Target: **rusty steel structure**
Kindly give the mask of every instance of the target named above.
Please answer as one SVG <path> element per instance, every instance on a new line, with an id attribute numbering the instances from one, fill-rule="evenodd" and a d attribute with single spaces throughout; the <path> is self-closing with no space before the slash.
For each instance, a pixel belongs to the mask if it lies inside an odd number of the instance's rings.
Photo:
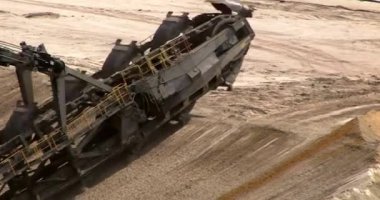
<path id="1" fill-rule="evenodd" d="M 127 45 L 122 44 L 121 40 L 117 40 L 115 46 L 103 65 L 102 69 L 92 75 L 87 75 L 69 67 L 60 59 L 49 54 L 44 46 L 33 47 L 23 42 L 18 46 L 0 41 L 0 66 L 14 66 L 19 83 L 22 98 L 0 135 L 0 182 L 2 186 L 1 197 L 5 199 L 48 199 L 86 176 L 97 167 L 112 157 L 128 149 L 138 149 L 150 135 L 158 134 L 157 129 L 174 120 L 184 125 L 189 119 L 189 113 L 198 99 L 209 91 L 221 86 L 231 87 L 242 65 L 245 56 L 255 35 L 244 15 L 236 14 L 210 13 L 201 14 L 190 19 L 187 13 L 175 15 L 171 11 L 152 37 L 140 43 L 134 41 Z M 44 102 L 35 102 L 32 76 L 32 72 L 39 72 L 49 76 L 51 83 L 52 97 Z"/>

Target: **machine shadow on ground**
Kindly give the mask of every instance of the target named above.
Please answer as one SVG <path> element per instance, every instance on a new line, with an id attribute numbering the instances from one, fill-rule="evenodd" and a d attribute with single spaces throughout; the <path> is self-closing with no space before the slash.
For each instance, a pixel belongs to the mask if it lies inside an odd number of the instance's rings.
<path id="1" fill-rule="evenodd" d="M 62 200 L 74 200 L 76 196 L 84 192 L 85 192 L 86 188 L 90 188 L 95 186 L 99 183 L 103 181 L 107 178 L 113 175 L 130 164 L 135 160 L 154 149 L 158 145 L 163 141 L 175 133 L 187 124 L 175 124 L 167 123 L 159 129 L 146 138 L 144 142 L 141 146 L 134 149 L 126 149 L 121 153 L 112 157 L 106 162 L 97 167 L 93 172 L 83 178 L 83 180 L 69 187 L 60 193 L 56 194 L 53 199 Z M 199 117 L 197 116 L 191 116 L 194 117 Z"/>

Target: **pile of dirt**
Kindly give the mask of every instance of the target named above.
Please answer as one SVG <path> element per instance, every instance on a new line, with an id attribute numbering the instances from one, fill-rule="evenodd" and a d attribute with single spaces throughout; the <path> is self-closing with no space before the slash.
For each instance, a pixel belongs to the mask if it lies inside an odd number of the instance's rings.
<path id="1" fill-rule="evenodd" d="M 353 200 L 357 199 L 364 200 L 375 200 L 380 199 L 380 164 L 375 164 L 373 167 L 352 178 L 348 183 L 337 190 L 334 196 L 333 200 Z M 374 144 L 378 146 L 377 162 L 380 163 L 380 160 L 378 156 L 380 156 L 380 145 L 379 147 L 380 139 L 380 116 L 379 112 L 375 112 L 373 111 L 364 116 L 359 117 L 359 124 L 362 136 L 365 140 L 373 145 Z"/>
<path id="2" fill-rule="evenodd" d="M 356 182 L 350 184 L 352 188 L 337 192 L 339 194 L 335 194 L 332 200 L 379 200 L 380 198 L 380 166 L 379 166 L 375 168 L 372 168 L 363 174 Z"/>

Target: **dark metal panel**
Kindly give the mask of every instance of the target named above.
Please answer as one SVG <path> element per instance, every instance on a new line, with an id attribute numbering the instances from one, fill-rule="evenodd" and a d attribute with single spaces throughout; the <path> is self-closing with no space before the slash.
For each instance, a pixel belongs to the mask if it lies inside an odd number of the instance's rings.
<path id="1" fill-rule="evenodd" d="M 214 54 L 214 51 L 221 45 L 230 39 L 232 35 L 233 37 L 235 33 L 230 29 L 226 29 L 211 39 L 194 50 L 180 63 L 177 66 L 167 70 L 163 70 L 160 74 L 161 78 L 163 82 L 166 82 L 177 77 L 182 75 L 185 71 L 186 72 L 193 70 L 195 66 L 199 65 L 203 60 L 207 59 L 210 55 Z"/>
<path id="2" fill-rule="evenodd" d="M 84 81 L 88 83 L 105 91 L 110 92 L 112 91 L 112 88 L 108 85 L 107 85 L 100 81 L 89 76 L 83 74 L 75 70 L 71 69 L 67 67 L 66 68 L 65 70 L 67 74 Z"/>
<path id="3" fill-rule="evenodd" d="M 25 105 L 30 108 L 31 108 L 35 105 L 34 104 L 33 83 L 31 73 L 33 72 L 28 69 L 25 69 L 20 67 L 16 67 L 16 72 L 20 88 L 21 95 Z"/>
<path id="4" fill-rule="evenodd" d="M 187 71 L 187 75 L 192 79 L 195 79 L 197 77 L 201 74 L 201 72 L 198 68 L 194 68 L 194 69 L 188 72 Z"/>
<path id="5" fill-rule="evenodd" d="M 185 101 L 191 95 L 204 87 L 206 83 L 208 83 L 211 79 L 220 74 L 222 69 L 230 62 L 232 58 L 236 57 L 240 52 L 243 49 L 251 42 L 250 37 L 245 37 L 242 41 L 238 43 L 232 48 L 221 56 L 219 59 L 213 61 L 218 61 L 212 65 L 208 65 L 207 66 L 205 62 L 205 68 L 201 67 L 202 65 L 198 66 L 203 69 L 202 76 L 198 79 L 194 80 L 194 82 L 188 87 L 178 93 L 177 95 L 173 96 L 165 102 L 164 107 L 165 110 L 169 110 L 177 105 L 181 102 Z"/>

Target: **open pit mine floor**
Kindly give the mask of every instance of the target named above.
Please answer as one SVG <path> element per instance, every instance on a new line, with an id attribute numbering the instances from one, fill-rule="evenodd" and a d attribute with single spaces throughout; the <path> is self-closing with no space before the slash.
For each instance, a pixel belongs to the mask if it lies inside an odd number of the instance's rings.
<path id="1" fill-rule="evenodd" d="M 356 118 L 380 107 L 380 4 L 350 0 L 332 0 L 326 1 L 303 0 L 293 1 L 260 0 L 244 2 L 258 9 L 250 21 L 257 35 L 247 56 L 243 68 L 232 92 L 221 88 L 210 93 L 198 101 L 192 113 L 192 120 L 181 129 L 164 137 L 157 142 L 146 146 L 144 151 L 131 160 L 127 155 L 122 155 L 103 166 L 104 175 L 96 174 L 98 181 L 82 189 L 75 188 L 56 198 L 85 200 L 150 199 L 196 199 L 313 200 L 328 199 L 341 200 L 366 199 L 373 200 L 380 199 L 378 157 L 378 116 L 373 113 L 361 118 Z M 21 40 L 33 44 L 44 42 L 49 51 L 59 56 L 69 65 L 92 72 L 99 68 L 113 45 L 116 38 L 122 38 L 125 42 L 145 39 L 154 31 L 168 11 L 198 13 L 212 11 L 212 7 L 202 1 L 162 1 L 158 0 L 132 1 L 113 0 L 109 1 L 73 0 L 0 0 L 0 18 L 1 40 L 18 44 Z M 0 69 L 0 80 L 3 85 L 0 89 L 0 121 L 3 126 L 19 97 L 18 87 L 12 69 Z M 41 78 L 34 87 L 46 87 L 47 82 Z M 47 94 L 42 93 L 37 96 L 43 100 Z"/>

